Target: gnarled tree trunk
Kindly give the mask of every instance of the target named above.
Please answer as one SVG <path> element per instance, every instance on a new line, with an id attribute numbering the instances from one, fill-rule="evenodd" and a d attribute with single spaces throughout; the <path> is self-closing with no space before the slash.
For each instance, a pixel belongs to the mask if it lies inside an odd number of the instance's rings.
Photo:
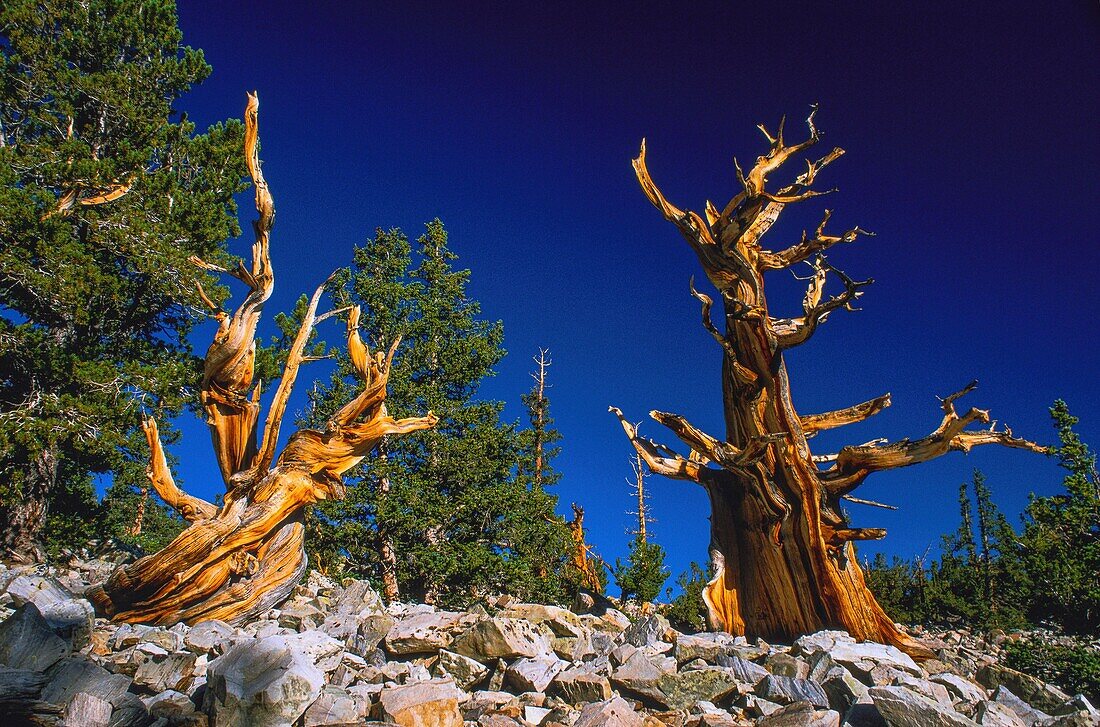
<path id="1" fill-rule="evenodd" d="M 268 250 L 275 206 L 260 169 L 258 157 L 258 99 L 251 93 L 245 115 L 245 156 L 256 191 L 257 220 L 251 270 L 241 265 L 232 272 L 193 258 L 198 266 L 231 274 L 249 286 L 251 292 L 231 317 L 203 296 L 221 324 L 206 357 L 201 399 L 211 432 L 213 446 L 227 490 L 221 507 L 182 492 L 173 482 L 153 419 L 142 422 L 151 453 L 148 477 L 161 498 L 192 524 L 163 550 L 116 570 L 105 583 L 92 587 L 87 594 L 99 613 L 116 621 L 166 624 L 216 619 L 237 623 L 271 608 L 287 596 L 305 570 L 307 561 L 303 545 L 305 508 L 316 501 L 344 496 L 341 474 L 355 465 L 388 434 L 400 434 L 434 426 L 434 415 L 396 420 L 387 415 L 385 402 L 387 380 L 398 341 L 393 342 L 387 355 L 369 353 L 358 332 L 359 308 L 316 315 L 324 285 L 313 294 L 291 349 L 258 443 L 259 387 L 253 385 L 256 328 L 274 282 Z M 314 324 L 343 311 L 348 313 L 347 342 L 350 359 L 364 383 L 364 390 L 330 419 L 323 430 L 302 429 L 293 434 L 276 460 L 275 454 L 281 421 Z"/>
<path id="2" fill-rule="evenodd" d="M 842 628 L 858 638 L 895 645 L 918 657 L 931 655 L 927 648 L 898 630 L 870 593 L 856 560 L 852 541 L 883 538 L 883 528 L 851 528 L 841 508 L 841 499 L 878 506 L 849 494 L 872 472 L 923 462 L 948 452 L 990 443 L 1042 452 L 1046 449 L 993 428 L 970 430 L 968 424 L 990 422 L 988 412 L 976 408 L 959 415 L 953 403 L 976 384 L 942 400 L 943 419 L 935 431 L 921 439 L 843 447 L 837 455 L 813 456 L 806 440 L 819 431 L 863 420 L 889 406 L 889 394 L 846 409 L 801 417 L 793 407 L 783 352 L 808 340 L 833 311 L 850 306 L 870 281 L 856 281 L 827 263 L 823 253 L 834 244 L 851 243 L 866 232 L 857 227 L 839 235 L 825 234 L 828 211 L 813 235 L 803 233 L 801 241 L 776 253 L 763 248 L 760 241 L 786 206 L 822 194 L 812 189 L 817 173 L 844 153 L 839 147 L 807 165 L 794 181 L 773 193 L 765 190 L 766 177 L 819 140 L 811 111 L 808 140 L 787 146 L 781 124 L 774 138 L 761 126 L 771 146 L 747 175 L 736 167 L 742 190 L 720 211 L 708 202 L 703 217 L 670 204 L 651 179 L 646 164 L 644 141 L 633 167 L 646 196 L 683 234 L 721 297 L 724 322 L 720 327 L 712 321 L 713 298 L 690 288 L 702 306 L 703 324 L 723 350 L 722 385 L 726 432 L 723 440 L 702 432 L 680 416 L 654 411 L 650 416 L 670 429 L 691 450 L 687 458 L 644 437 L 612 406 L 636 450 L 653 472 L 703 485 L 711 503 L 711 554 L 716 573 L 703 592 L 712 626 L 736 633 L 783 640 L 824 628 Z M 787 269 L 802 262 L 810 266 L 802 317 L 773 318 L 766 302 L 764 272 Z M 826 298 L 826 281 L 832 275 L 844 289 Z"/>

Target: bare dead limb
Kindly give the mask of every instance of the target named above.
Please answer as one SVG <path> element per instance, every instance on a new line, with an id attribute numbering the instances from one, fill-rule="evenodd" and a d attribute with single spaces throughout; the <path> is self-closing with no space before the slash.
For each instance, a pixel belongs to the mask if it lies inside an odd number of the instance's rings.
<path id="1" fill-rule="evenodd" d="M 968 426 L 975 423 L 990 424 L 989 411 L 973 408 L 959 416 L 953 402 L 976 387 L 976 380 L 963 389 L 942 399 L 944 416 L 937 428 L 927 436 L 916 440 L 906 440 L 885 444 L 873 444 L 845 447 L 840 450 L 835 466 L 820 474 L 827 487 L 833 494 L 845 494 L 859 485 L 873 472 L 904 467 L 934 459 L 950 451 L 968 452 L 975 446 L 993 444 L 1045 454 L 1050 449 L 1027 440 L 1015 437 L 1007 427 L 999 432 L 995 428 L 968 430 Z"/>
<path id="2" fill-rule="evenodd" d="M 808 439 L 819 432 L 862 421 L 880 412 L 891 405 L 891 397 L 888 393 L 871 400 L 842 409 L 818 414 L 802 415 L 799 418 L 803 432 Z"/>
<path id="3" fill-rule="evenodd" d="M 804 231 L 800 242 L 779 252 L 761 251 L 759 257 L 759 268 L 764 271 L 788 268 L 796 264 L 807 260 L 837 244 L 849 244 L 855 242 L 859 235 L 870 236 L 875 234 L 862 229 L 857 226 L 838 236 L 825 234 L 824 229 L 831 215 L 831 211 L 826 209 L 823 219 L 817 228 L 812 238 Z"/>
<path id="4" fill-rule="evenodd" d="M 826 320 L 830 313 L 838 309 L 855 310 L 852 306 L 852 302 L 862 296 L 862 288 L 872 284 L 874 280 L 855 281 L 841 271 L 828 264 L 820 255 L 813 264 L 813 271 L 803 302 L 804 317 L 784 319 L 772 319 L 771 326 L 780 349 L 788 349 L 806 342 L 813 335 L 818 325 Z M 841 280 L 845 287 L 844 291 L 822 302 L 826 279 L 830 271 Z"/>
<path id="5" fill-rule="evenodd" d="M 171 472 L 159 437 L 158 425 L 153 417 L 143 417 L 142 426 L 150 451 L 150 459 L 146 472 L 147 476 L 155 490 L 164 502 L 178 512 L 184 519 L 192 522 L 196 520 L 213 517 L 216 512 L 216 506 L 201 499 L 187 494 L 177 487 Z"/>
<path id="6" fill-rule="evenodd" d="M 611 406 L 608 411 L 616 415 L 635 450 L 653 473 L 676 479 L 682 479 L 700 483 L 705 476 L 706 468 L 701 462 L 684 458 L 668 448 L 638 435 L 637 426 L 627 421 L 621 411 L 617 407 Z"/>

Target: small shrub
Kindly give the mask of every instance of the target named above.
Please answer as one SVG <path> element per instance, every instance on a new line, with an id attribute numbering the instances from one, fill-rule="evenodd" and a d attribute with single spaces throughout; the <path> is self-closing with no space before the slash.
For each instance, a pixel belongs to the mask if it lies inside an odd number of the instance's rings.
<path id="1" fill-rule="evenodd" d="M 1060 687 L 1072 694 L 1082 693 L 1095 703 L 1100 699 L 1100 647 L 1080 639 L 1067 638 L 1053 639 L 1045 636 L 1033 635 L 1024 639 L 1009 643 L 1006 647 L 1006 665 L 1012 668 L 1034 676 Z"/>

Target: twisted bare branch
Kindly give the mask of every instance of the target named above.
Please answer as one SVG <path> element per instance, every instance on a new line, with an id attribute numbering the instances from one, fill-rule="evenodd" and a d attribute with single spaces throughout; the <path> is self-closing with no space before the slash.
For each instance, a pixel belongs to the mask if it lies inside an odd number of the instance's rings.
<path id="1" fill-rule="evenodd" d="M 216 511 L 215 505 L 183 492 L 175 483 L 162 446 L 156 421 L 151 417 L 143 417 L 142 426 L 150 451 L 150 459 L 146 470 L 146 474 L 150 482 L 163 501 L 178 512 L 185 520 L 192 521 L 214 517 Z"/>
<path id="2" fill-rule="evenodd" d="M 833 467 L 821 473 L 820 477 L 832 495 L 844 495 L 856 488 L 873 472 L 904 467 L 934 459 L 950 451 L 968 452 L 975 446 L 994 444 L 1046 454 L 1050 449 L 1025 439 L 1015 437 L 1007 427 L 1000 431 L 996 430 L 995 423 L 987 429 L 966 429 L 973 423 L 990 424 L 989 411 L 973 408 L 960 415 L 954 405 L 956 400 L 976 387 L 977 381 L 942 399 L 943 418 L 935 430 L 927 436 L 916 440 L 907 439 L 887 444 L 872 443 L 841 448 Z"/>
<path id="3" fill-rule="evenodd" d="M 638 454 L 653 473 L 676 479 L 689 480 L 701 484 L 706 475 L 705 463 L 692 459 L 686 459 L 668 448 L 638 435 L 637 426 L 627 421 L 618 407 L 610 406 L 609 411 L 617 416 L 628 438 Z"/>
<path id="4" fill-rule="evenodd" d="M 853 311 L 852 302 L 862 296 L 862 288 L 874 283 L 873 278 L 858 282 L 827 263 L 823 256 L 818 255 L 813 264 L 813 271 L 803 302 L 804 317 L 781 319 L 772 319 L 771 326 L 780 349 L 788 349 L 806 342 L 813 334 L 819 324 L 827 320 L 830 313 L 841 308 Z M 827 275 L 830 272 L 840 279 L 845 287 L 844 291 L 822 302 Z"/>
<path id="5" fill-rule="evenodd" d="M 891 397 L 888 393 L 871 400 L 842 409 L 818 414 L 802 415 L 799 418 L 804 435 L 809 438 L 822 431 L 862 421 L 880 412 L 891 405 Z"/>

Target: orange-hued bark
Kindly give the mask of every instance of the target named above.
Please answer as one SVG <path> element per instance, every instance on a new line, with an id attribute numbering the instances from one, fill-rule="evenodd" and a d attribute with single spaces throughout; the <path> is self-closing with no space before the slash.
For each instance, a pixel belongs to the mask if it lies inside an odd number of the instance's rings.
<path id="1" fill-rule="evenodd" d="M 819 141 L 812 111 L 807 140 L 788 146 L 781 125 L 774 137 L 761 127 L 771 146 L 747 174 L 736 167 L 741 189 L 722 210 L 707 202 L 704 216 L 671 205 L 649 176 L 644 142 L 634 166 L 639 183 L 650 201 L 682 232 L 720 296 L 723 323 L 717 326 L 712 319 L 713 298 L 690 287 L 702 306 L 703 325 L 723 351 L 722 384 L 726 434 L 721 440 L 697 429 L 680 416 L 654 411 L 650 416 L 670 429 L 689 449 L 688 457 L 638 435 L 636 427 L 612 406 L 636 450 L 653 472 L 698 483 L 708 492 L 711 506 L 711 557 L 716 574 L 703 591 L 712 626 L 735 633 L 784 640 L 825 628 L 841 628 L 860 638 L 895 645 L 920 658 L 931 655 L 927 648 L 899 630 L 876 602 L 857 563 L 852 541 L 883 538 L 883 528 L 850 528 L 840 500 L 876 505 L 849 495 L 872 472 L 924 462 L 952 450 L 967 451 L 978 444 L 997 444 L 1044 453 L 1044 447 L 1013 436 L 1009 430 L 967 429 L 973 423 L 989 424 L 989 413 L 975 408 L 958 414 L 954 402 L 975 384 L 942 400 L 943 419 L 934 432 L 920 439 L 845 447 L 836 455 L 814 457 L 806 440 L 817 432 L 864 420 L 889 406 L 889 394 L 830 413 L 800 416 L 793 405 L 783 352 L 808 340 L 833 311 L 848 309 L 872 281 L 856 281 L 827 263 L 824 254 L 833 245 L 853 242 L 866 232 L 857 227 L 838 235 L 825 233 L 828 211 L 814 233 L 775 253 L 760 243 L 786 206 L 823 194 L 812 188 L 819 172 L 844 153 L 837 147 L 815 161 L 807 161 L 795 180 L 772 193 L 765 188 L 769 175 Z M 765 272 L 807 264 L 807 286 L 800 317 L 781 318 L 771 315 L 765 295 Z M 826 297 L 826 283 L 833 278 L 843 289 Z"/>
<path id="2" fill-rule="evenodd" d="M 369 352 L 358 333 L 359 308 L 317 315 L 324 284 L 314 293 L 290 351 L 259 440 L 260 391 L 253 383 L 256 327 L 275 282 L 268 251 L 275 206 L 258 161 L 258 98 L 250 93 L 245 115 L 245 159 L 256 190 L 257 219 L 251 268 L 224 269 L 193 258 L 200 267 L 229 273 L 249 286 L 249 294 L 231 317 L 204 296 L 220 325 L 206 356 L 200 398 L 210 427 L 212 444 L 227 490 L 221 507 L 185 493 L 176 486 L 164 455 L 154 419 L 142 422 L 151 453 L 147 474 L 158 495 L 192 524 L 160 552 L 118 568 L 105 583 L 92 587 L 87 594 L 99 614 L 117 621 L 165 624 L 216 619 L 237 623 L 267 610 L 287 597 L 305 570 L 304 515 L 310 503 L 344 496 L 341 474 L 359 463 L 384 437 L 429 428 L 437 421 L 433 415 L 397 420 L 387 415 L 385 404 L 387 379 L 398 342 L 393 342 L 387 355 Z M 363 382 L 363 390 L 318 430 L 302 429 L 293 434 L 276 459 L 276 449 L 281 421 L 313 327 L 325 318 L 347 312 L 347 343 L 350 360 Z"/>

